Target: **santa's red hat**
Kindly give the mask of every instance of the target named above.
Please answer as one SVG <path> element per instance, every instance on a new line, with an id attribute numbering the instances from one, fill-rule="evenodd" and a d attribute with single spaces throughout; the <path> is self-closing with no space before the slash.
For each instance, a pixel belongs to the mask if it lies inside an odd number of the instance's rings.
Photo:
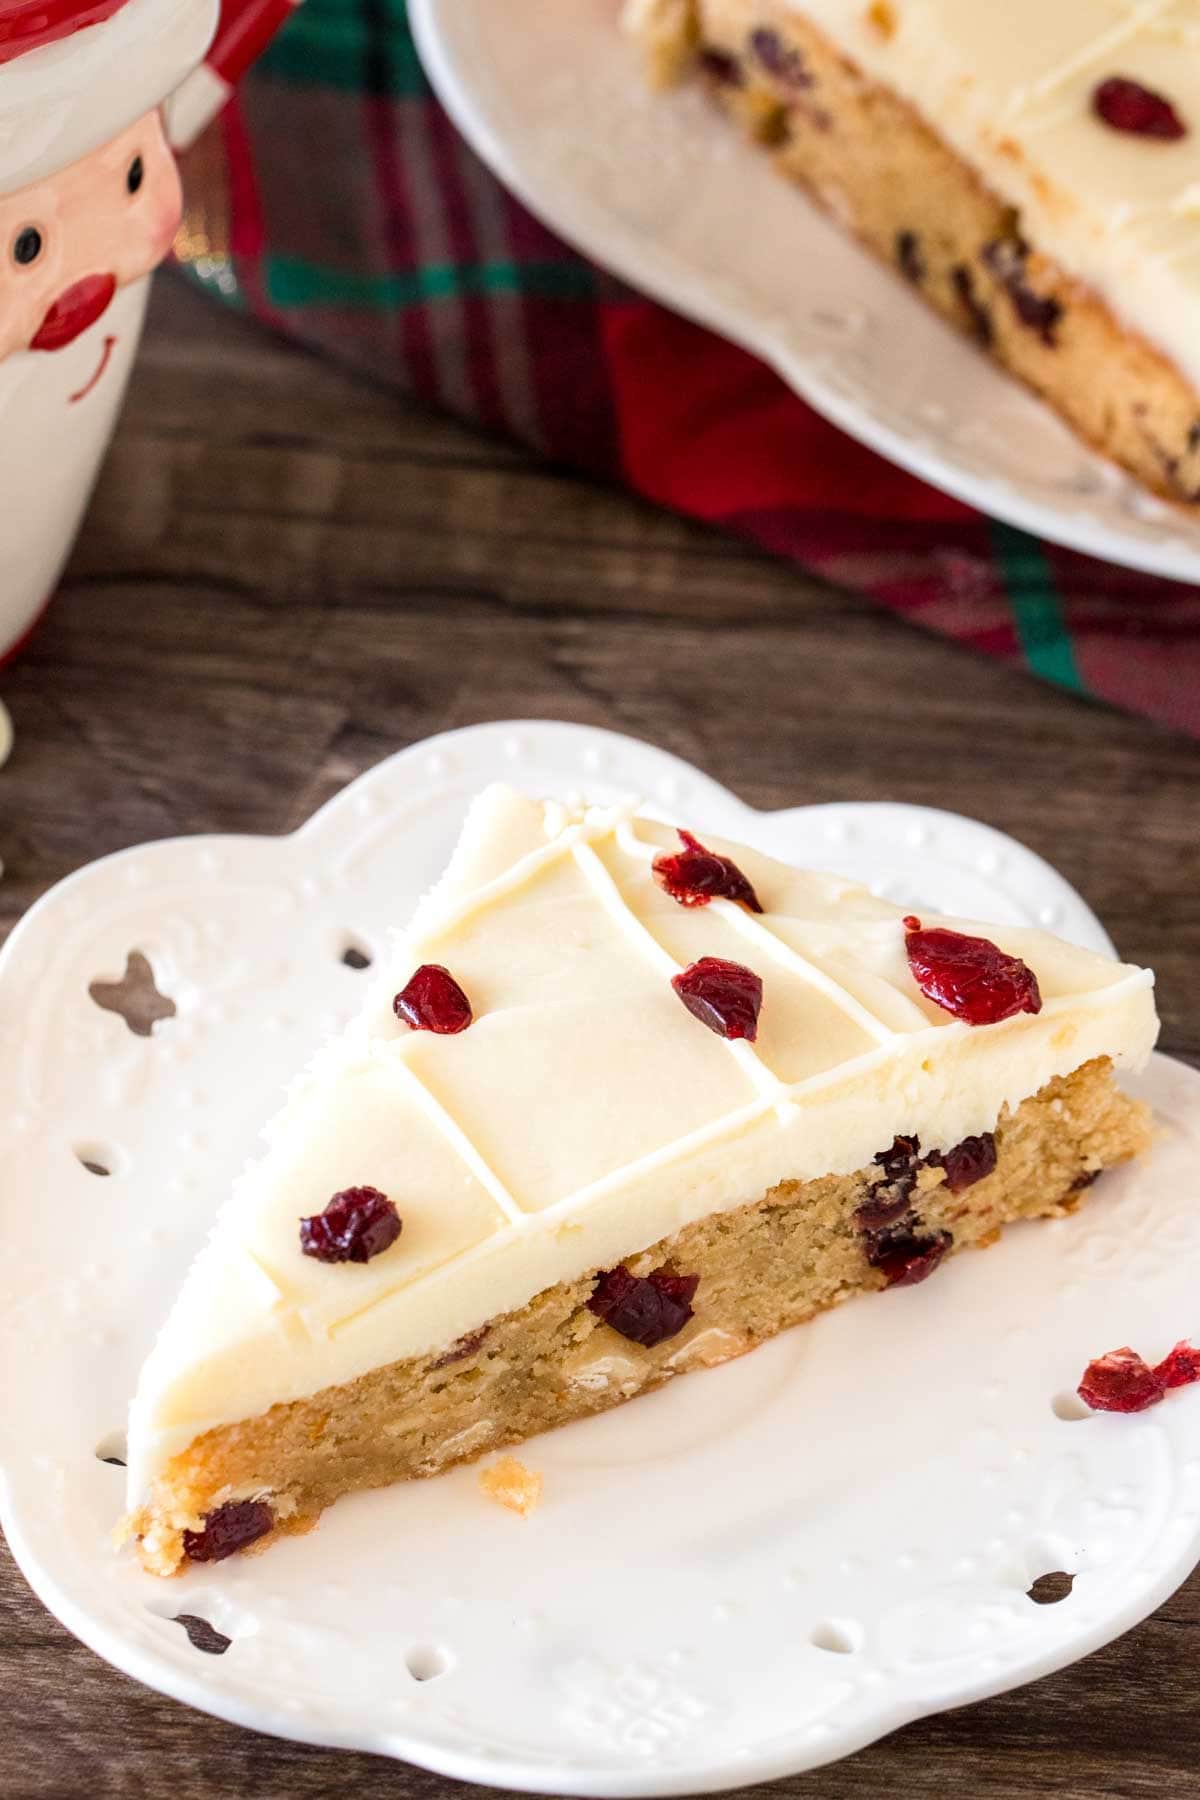
<path id="1" fill-rule="evenodd" d="M 56 171 L 110 140 L 150 109 L 166 100 L 203 58 L 217 24 L 218 0 L 0 0 L 0 193 L 11 193 Z"/>

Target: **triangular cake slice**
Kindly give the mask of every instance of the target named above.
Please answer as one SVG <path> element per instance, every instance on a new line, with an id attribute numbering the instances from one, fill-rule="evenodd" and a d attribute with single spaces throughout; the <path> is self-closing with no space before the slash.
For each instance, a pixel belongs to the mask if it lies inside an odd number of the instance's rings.
<path id="1" fill-rule="evenodd" d="M 908 916 L 849 881 L 795 870 L 755 852 L 639 818 L 627 807 L 570 810 L 495 787 L 475 801 L 449 870 L 395 946 L 362 1014 L 302 1075 L 217 1220 L 143 1369 L 129 1424 L 129 1525 L 148 1567 L 161 1574 L 306 1525 L 344 1492 L 434 1473 L 732 1357 L 850 1295 L 928 1278 L 951 1250 L 990 1243 L 1006 1221 L 1072 1210 L 1096 1174 L 1147 1144 L 1147 1116 L 1112 1084 L 1112 1066 L 1143 1064 L 1157 1036 L 1151 975 L 1030 930 Z"/>

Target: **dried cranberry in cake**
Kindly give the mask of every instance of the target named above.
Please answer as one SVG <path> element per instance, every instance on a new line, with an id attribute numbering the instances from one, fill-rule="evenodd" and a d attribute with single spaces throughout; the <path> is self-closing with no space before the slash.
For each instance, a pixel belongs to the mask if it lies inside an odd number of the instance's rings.
<path id="1" fill-rule="evenodd" d="M 1149 1367 L 1140 1355 L 1126 1345 L 1097 1359 L 1088 1365 L 1077 1391 L 1091 1409 L 1125 1413 L 1139 1412 L 1161 1401 L 1166 1391 L 1166 1383 L 1157 1371 Z"/>
<path id="2" fill-rule="evenodd" d="M 473 1013 L 466 994 L 448 970 L 441 966 L 425 964 L 418 968 L 402 991 L 395 996 L 393 1006 L 396 1016 L 414 1029 L 431 1031 L 438 1034 L 456 1034 L 466 1029 L 472 1023 Z"/>
<path id="3" fill-rule="evenodd" d="M 724 52 L 711 48 L 705 48 L 699 52 L 699 62 L 705 73 L 719 85 L 733 87 L 743 86 L 743 72 L 736 58 Z"/>
<path id="4" fill-rule="evenodd" d="M 1015 311 L 1021 323 L 1037 333 L 1048 347 L 1056 347 L 1056 332 L 1065 310 L 1055 297 L 1039 295 L 1029 283 L 1026 275 L 1029 247 L 1019 236 L 996 239 L 983 248 L 982 260 L 1008 292 Z"/>
<path id="5" fill-rule="evenodd" d="M 184 1554 L 193 1562 L 216 1562 L 236 1553 L 263 1537 L 273 1529 L 274 1519 L 270 1506 L 264 1501 L 245 1500 L 228 1502 L 207 1515 L 201 1530 L 183 1532 Z"/>
<path id="6" fill-rule="evenodd" d="M 676 1335 L 693 1316 L 692 1302 L 699 1284 L 699 1276 L 680 1276 L 661 1268 L 645 1278 L 633 1276 L 622 1264 L 602 1274 L 587 1305 L 594 1314 L 624 1337 L 649 1349 Z"/>
<path id="7" fill-rule="evenodd" d="M 1129 134 L 1166 141 L 1176 141 L 1188 136 L 1188 128 L 1169 99 L 1131 78 L 1115 76 L 1103 81 L 1093 92 L 1092 103 L 1094 112 L 1109 128 Z"/>
<path id="8" fill-rule="evenodd" d="M 684 847 L 682 851 L 655 857 L 653 865 L 654 875 L 668 894 L 685 907 L 707 905 L 713 898 L 724 898 L 744 904 L 753 913 L 761 913 L 763 909 L 751 884 L 732 860 L 705 848 L 690 832 L 680 829 L 678 834 Z"/>
<path id="9" fill-rule="evenodd" d="M 323 1262 L 346 1262 L 365 1263 L 391 1246 L 401 1236 L 402 1224 L 394 1204 L 378 1190 L 369 1186 L 359 1186 L 335 1193 L 321 1214 L 300 1220 L 300 1239 L 303 1253 Z"/>
<path id="10" fill-rule="evenodd" d="M 921 1164 L 919 1137 L 897 1135 L 889 1149 L 876 1154 L 874 1161 L 882 1170 L 882 1176 L 870 1187 L 868 1199 L 855 1210 L 855 1220 L 859 1229 L 865 1232 L 875 1232 L 899 1219 L 907 1210 Z"/>
<path id="11" fill-rule="evenodd" d="M 866 1251 L 868 1262 L 883 1274 L 888 1287 L 918 1284 L 930 1276 L 940 1264 L 952 1243 L 951 1233 L 945 1232 L 923 1235 L 913 1230 L 903 1229 L 892 1232 L 883 1232 L 869 1237 Z"/>
<path id="12" fill-rule="evenodd" d="M 490 1335 L 491 1326 L 485 1326 L 453 1342 L 447 1350 L 429 1365 L 431 1372 L 438 1370 L 469 1358 L 480 1348 Z"/>
<path id="13" fill-rule="evenodd" d="M 923 930 L 919 919 L 909 915 L 904 921 L 907 959 L 912 974 L 923 995 L 948 1012 L 971 1025 L 996 1023 L 1023 1012 L 1037 1014 L 1043 1007 L 1038 982 L 1032 970 L 1020 959 L 1007 955 L 989 940 L 939 928 Z"/>
<path id="14" fill-rule="evenodd" d="M 915 285 L 919 285 L 925 278 L 927 271 L 921 251 L 918 234 L 911 230 L 901 230 L 895 237 L 895 259 L 901 271 L 907 279 Z"/>
<path id="15" fill-rule="evenodd" d="M 788 46 L 776 30 L 761 26 L 750 33 L 751 50 L 765 71 L 783 85 L 798 89 L 811 88 L 815 80 L 807 67 L 802 53 L 797 49 Z"/>
<path id="16" fill-rule="evenodd" d="M 930 1165 L 944 1169 L 946 1186 L 952 1194 L 959 1194 L 993 1172 L 997 1162 L 995 1139 L 993 1133 L 985 1133 L 979 1136 L 968 1137 L 945 1152 L 932 1151 L 925 1160 Z"/>
<path id="17" fill-rule="evenodd" d="M 1194 1348 L 1185 1340 L 1179 1342 L 1159 1364 L 1154 1367 L 1153 1373 L 1166 1390 L 1200 1381 L 1200 1349 Z"/>
<path id="18" fill-rule="evenodd" d="M 671 985 L 690 1013 L 716 1034 L 726 1039 L 755 1040 L 763 992 L 761 979 L 752 971 L 738 964 L 718 958 L 704 957 L 672 978 Z"/>

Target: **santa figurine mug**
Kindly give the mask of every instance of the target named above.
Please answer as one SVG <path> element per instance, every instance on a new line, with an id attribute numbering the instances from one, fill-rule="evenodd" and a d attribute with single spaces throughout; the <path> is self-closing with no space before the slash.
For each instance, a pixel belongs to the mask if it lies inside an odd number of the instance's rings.
<path id="1" fill-rule="evenodd" d="M 140 335 L 151 273 L 169 252 L 180 221 L 181 195 L 174 153 L 219 111 L 233 82 L 292 10 L 285 0 L 0 0 L 0 662 L 17 650 L 48 601 L 73 541 L 118 412 Z"/>

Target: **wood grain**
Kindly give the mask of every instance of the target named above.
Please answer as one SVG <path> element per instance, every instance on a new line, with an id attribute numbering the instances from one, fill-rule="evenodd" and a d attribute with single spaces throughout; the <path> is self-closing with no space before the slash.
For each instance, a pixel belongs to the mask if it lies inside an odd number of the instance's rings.
<path id="1" fill-rule="evenodd" d="M 1200 1063 L 1200 837 L 1196 831 L 1200 746 L 990 664 L 742 546 L 541 464 L 287 349 L 166 279 L 160 283 L 124 421 L 61 595 L 26 657 L 2 679 L 18 742 L 0 782 L 0 935 L 53 882 L 95 856 L 144 839 L 188 831 L 286 831 L 362 768 L 426 733 L 490 717 L 564 717 L 632 732 L 688 757 L 760 807 L 849 798 L 891 798 L 960 809 L 1012 832 L 1056 862 L 1103 916 L 1125 954 L 1158 967 L 1166 1048 Z M 916 1725 L 838 1766 L 774 1786 L 797 1800 L 871 1800 L 892 1793 L 932 1800 L 1200 1796 L 1200 1576 L 1144 1625 L 1082 1664 L 1018 1692 Z M 0 1792 L 7 1800 L 73 1795 L 292 1800 L 344 1793 L 432 1800 L 455 1785 L 407 1767 L 280 1742 L 217 1723 L 135 1686 L 80 1647 L 33 1598 L 0 1546 Z"/>

